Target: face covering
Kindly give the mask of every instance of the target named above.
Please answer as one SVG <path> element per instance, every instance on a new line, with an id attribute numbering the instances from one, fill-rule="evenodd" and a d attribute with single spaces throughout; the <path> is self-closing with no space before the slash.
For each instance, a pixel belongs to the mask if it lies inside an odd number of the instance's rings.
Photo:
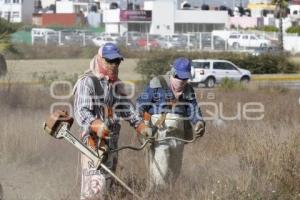
<path id="1" fill-rule="evenodd" d="M 173 92 L 176 98 L 177 100 L 181 94 L 182 95 L 184 89 L 187 83 L 187 80 L 183 80 L 175 78 L 171 76 L 170 81 L 170 85 Z"/>
<path id="2" fill-rule="evenodd" d="M 106 67 L 102 61 L 102 59 L 100 58 L 97 59 L 100 75 L 101 74 L 107 77 L 108 77 L 109 81 L 114 82 L 118 80 L 118 68 L 116 67 L 112 69 Z"/>

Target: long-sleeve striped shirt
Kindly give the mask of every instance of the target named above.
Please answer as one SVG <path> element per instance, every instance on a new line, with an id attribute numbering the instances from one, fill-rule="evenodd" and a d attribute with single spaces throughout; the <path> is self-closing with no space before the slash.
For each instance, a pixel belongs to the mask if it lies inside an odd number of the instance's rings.
<path id="1" fill-rule="evenodd" d="M 89 128 L 91 122 L 98 118 L 105 121 L 107 117 L 107 112 L 108 108 L 112 108 L 114 116 L 113 119 L 113 124 L 118 124 L 120 119 L 121 118 L 129 122 L 131 126 L 137 127 L 137 126 L 142 120 L 139 116 L 134 107 L 131 101 L 125 96 L 120 94 L 120 84 L 114 86 L 110 83 L 104 78 L 98 79 L 100 86 L 103 90 L 103 94 L 101 95 L 97 94 L 92 78 L 88 76 L 85 76 L 78 81 L 75 87 L 74 115 L 77 122 L 86 132 Z M 112 91 L 115 90 L 115 92 Z"/>

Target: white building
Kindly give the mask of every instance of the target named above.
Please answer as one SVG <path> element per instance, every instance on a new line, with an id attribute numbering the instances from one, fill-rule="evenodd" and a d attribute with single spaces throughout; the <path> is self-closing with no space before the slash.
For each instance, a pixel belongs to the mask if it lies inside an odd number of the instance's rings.
<path id="1" fill-rule="evenodd" d="M 126 10 L 127 8 L 127 0 L 98 0 L 98 1 L 100 5 L 101 10 L 106 10 L 110 9 L 110 8 L 112 4 L 112 3 L 117 4 L 118 8 L 120 8 L 122 10 Z"/>
<path id="2" fill-rule="evenodd" d="M 260 4 L 269 4 L 273 1 L 271 0 L 249 0 L 249 3 Z"/>
<path id="3" fill-rule="evenodd" d="M 300 18 L 300 5 L 289 5 L 290 13 L 290 17 L 298 19 Z"/>
<path id="4" fill-rule="evenodd" d="M 92 6 L 95 6 L 96 4 L 94 1 L 90 0 L 56 0 L 56 13 L 79 13 L 81 10 L 87 17 L 87 15 L 90 11 Z"/>
<path id="5" fill-rule="evenodd" d="M 126 31 L 131 31 L 148 32 L 151 34 L 172 35 L 176 33 L 201 32 L 210 32 L 214 30 L 223 30 L 228 22 L 229 18 L 227 11 L 203 10 L 179 10 L 176 0 L 156 0 L 152 1 L 144 1 L 144 10 L 130 10 L 112 9 L 103 11 L 103 21 L 105 24 L 106 32 L 120 33 L 121 34 Z"/>
<path id="6" fill-rule="evenodd" d="M 0 17 L 8 20 L 11 22 L 20 22 L 31 23 L 32 15 L 34 11 L 34 0 L 0 0 Z"/>
<path id="7" fill-rule="evenodd" d="M 56 13 L 78 13 L 82 12 L 87 21 L 89 25 L 93 27 L 97 27 L 100 25 L 101 21 L 101 14 L 98 12 L 99 2 L 95 2 L 94 0 L 56 0 Z M 95 10 L 91 9 L 94 7 Z"/>
<path id="8" fill-rule="evenodd" d="M 266 17 L 272 15 L 272 17 L 274 17 L 275 7 L 275 5 L 271 4 L 271 1 L 264 0 L 266 1 L 261 0 L 257 0 L 255 1 L 253 0 L 248 2 L 247 8 L 251 10 L 251 16 L 254 17 Z"/>

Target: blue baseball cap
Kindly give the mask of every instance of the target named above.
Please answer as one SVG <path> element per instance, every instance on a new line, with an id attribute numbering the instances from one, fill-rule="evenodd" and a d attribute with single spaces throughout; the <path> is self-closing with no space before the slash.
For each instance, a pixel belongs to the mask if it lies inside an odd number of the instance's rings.
<path id="1" fill-rule="evenodd" d="M 178 58 L 174 61 L 172 66 L 175 70 L 176 76 L 180 79 L 189 79 L 191 76 L 191 63 L 189 59 L 181 57 L 182 58 Z"/>
<path id="2" fill-rule="evenodd" d="M 120 50 L 115 44 L 111 43 L 105 43 L 104 45 L 99 48 L 98 53 L 101 57 L 106 58 L 110 60 L 116 59 L 117 58 L 121 58 L 119 59 L 123 60 L 123 56 L 120 54 Z"/>

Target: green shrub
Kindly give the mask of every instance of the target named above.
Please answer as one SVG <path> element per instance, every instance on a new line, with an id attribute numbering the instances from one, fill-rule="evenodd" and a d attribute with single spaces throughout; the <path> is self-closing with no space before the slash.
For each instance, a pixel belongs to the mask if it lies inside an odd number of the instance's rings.
<path id="1" fill-rule="evenodd" d="M 4 33 L 10 34 L 15 32 L 20 28 L 21 24 L 11 23 L 4 19 L 0 18 L 0 35 Z"/>
<path id="2" fill-rule="evenodd" d="M 258 74 L 286 73 L 291 73 L 296 72 L 297 68 L 296 64 L 289 62 L 287 55 L 263 54 L 259 56 L 254 56 L 249 54 L 243 53 L 219 52 L 212 53 L 206 52 L 183 52 L 161 51 L 150 52 L 138 61 L 136 71 L 143 76 L 144 80 L 148 80 L 152 77 L 158 75 L 166 73 L 170 69 L 170 65 L 175 58 L 180 57 L 186 57 L 190 59 L 221 59 L 228 60 L 234 63 L 238 66 L 242 68 L 247 69 L 251 71 L 251 73 Z"/>
<path id="3" fill-rule="evenodd" d="M 220 87 L 221 88 L 227 90 L 238 89 L 242 89 L 240 90 L 247 88 L 244 86 L 246 85 L 241 83 L 228 78 L 226 78 L 221 82 Z"/>
<path id="4" fill-rule="evenodd" d="M 293 26 L 289 27 L 286 31 L 288 33 L 298 33 L 296 34 L 300 35 L 300 26 Z"/>
<path id="5" fill-rule="evenodd" d="M 258 28 L 258 30 L 264 31 L 267 32 L 278 32 L 279 31 L 277 27 L 270 25 L 266 26 L 263 26 Z"/>

